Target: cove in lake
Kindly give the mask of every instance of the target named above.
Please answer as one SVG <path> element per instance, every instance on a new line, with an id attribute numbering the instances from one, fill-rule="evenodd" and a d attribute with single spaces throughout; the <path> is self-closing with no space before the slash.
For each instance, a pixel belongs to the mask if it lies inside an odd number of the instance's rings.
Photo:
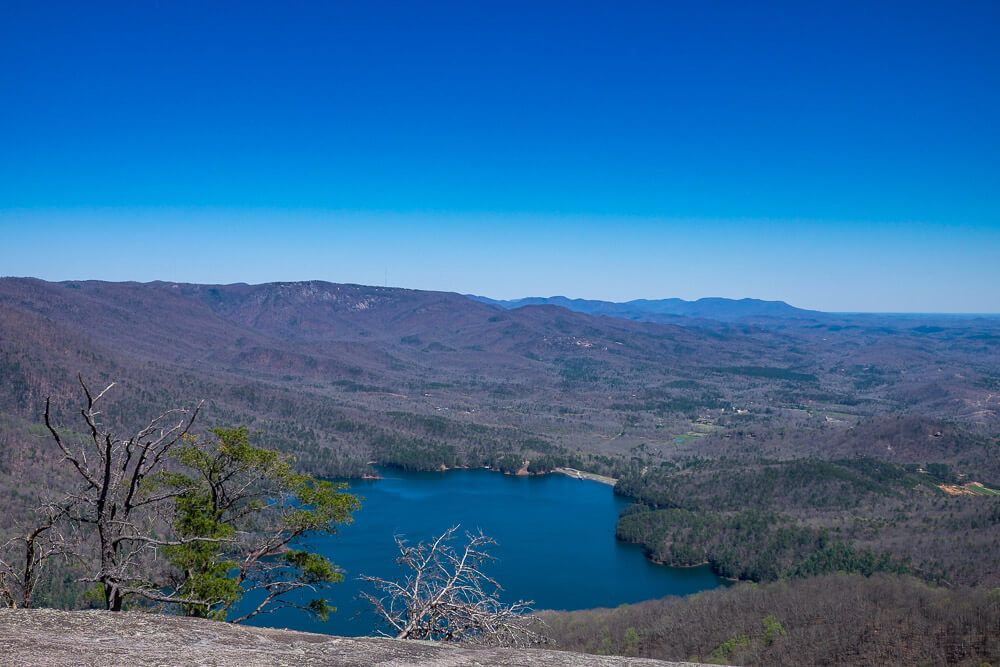
<path id="1" fill-rule="evenodd" d="M 345 582 L 331 586 L 323 595 L 338 609 L 325 624 L 295 610 L 281 610 L 254 618 L 252 624 L 350 636 L 371 635 L 378 623 L 368 604 L 356 598 L 364 585 L 356 579 L 361 573 L 401 580 L 403 574 L 393 562 L 398 553 L 392 536 L 401 534 L 414 543 L 438 535 L 451 525 L 462 524 L 461 532 L 481 530 L 499 542 L 490 552 L 498 559 L 486 569 L 504 588 L 503 601 L 535 600 L 534 608 L 569 610 L 613 606 L 671 595 L 684 595 L 716 587 L 723 583 L 708 567 L 670 568 L 649 562 L 640 547 L 615 540 L 616 517 L 630 502 L 614 494 L 609 485 L 557 475 L 514 477 L 483 470 L 454 470 L 444 473 L 380 469 L 383 479 L 351 482 L 351 491 L 363 499 L 353 524 L 341 528 L 335 536 L 313 536 L 305 543 L 332 559 L 344 572 Z M 248 609 L 252 598 L 242 602 Z"/>

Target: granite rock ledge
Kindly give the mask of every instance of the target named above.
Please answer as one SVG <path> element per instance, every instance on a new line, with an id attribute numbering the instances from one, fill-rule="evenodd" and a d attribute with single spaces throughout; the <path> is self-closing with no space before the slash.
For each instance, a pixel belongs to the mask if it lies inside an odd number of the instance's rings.
<path id="1" fill-rule="evenodd" d="M 0 662 L 4 667 L 123 666 L 209 665 L 221 667 L 324 666 L 384 665 L 388 666 L 425 665 L 456 667 L 465 665 L 543 667 L 581 666 L 586 667 L 678 667 L 691 664 L 622 657 L 596 656 L 552 650 L 480 648 L 370 637 L 350 638 L 275 629 L 259 628 L 140 612 L 66 611 L 47 609 L 5 610 L 0 610 Z"/>

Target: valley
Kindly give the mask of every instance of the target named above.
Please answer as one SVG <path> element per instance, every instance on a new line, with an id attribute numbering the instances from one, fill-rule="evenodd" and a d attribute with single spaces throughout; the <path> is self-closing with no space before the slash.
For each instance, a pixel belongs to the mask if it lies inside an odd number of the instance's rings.
<path id="1" fill-rule="evenodd" d="M 133 424 L 152 412 L 205 400 L 201 427 L 246 424 L 254 441 L 294 456 L 299 470 L 330 478 L 375 477 L 377 465 L 412 475 L 456 467 L 533 475 L 554 472 L 612 484 L 627 506 L 622 515 L 591 518 L 622 541 L 638 544 L 649 560 L 672 566 L 708 565 L 714 576 L 767 584 L 843 574 L 860 576 L 858 587 L 878 586 L 876 577 L 903 577 L 940 587 L 1000 587 L 1000 541 L 1000 319 L 990 317 L 850 315 L 806 311 L 747 313 L 745 303 L 727 315 L 724 301 L 697 316 L 670 315 L 670 322 L 579 312 L 551 304 L 495 305 L 456 294 L 316 282 L 252 285 L 70 282 L 0 279 L 0 484 L 6 489 L 0 530 L 11 531 L 17 516 L 69 482 L 38 420 L 47 395 L 60 421 L 70 422 L 77 399 L 76 373 L 95 383 L 119 382 L 107 414 L 119 424 Z M 84 591 L 72 586 L 44 588 L 47 604 L 79 606 Z M 557 545 L 568 553 L 587 542 L 582 533 L 562 537 Z M 646 655 L 664 657 L 654 645 Z"/>

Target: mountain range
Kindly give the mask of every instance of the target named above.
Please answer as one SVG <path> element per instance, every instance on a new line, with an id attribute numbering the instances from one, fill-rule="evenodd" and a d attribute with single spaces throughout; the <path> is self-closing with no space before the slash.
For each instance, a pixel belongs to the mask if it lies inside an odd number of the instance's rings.
<path id="1" fill-rule="evenodd" d="M 471 299 L 508 309 L 532 305 L 553 305 L 577 312 L 651 322 L 686 323 L 684 317 L 727 322 L 754 321 L 781 318 L 809 319 L 824 315 L 819 311 L 800 309 L 781 301 L 769 301 L 749 298 L 737 299 L 710 297 L 691 301 L 675 298 L 653 300 L 641 299 L 619 302 L 573 298 L 563 296 L 541 297 L 531 297 L 509 300 L 497 300 L 481 296 L 469 295 Z"/>
<path id="2" fill-rule="evenodd" d="M 656 558 L 682 564 L 711 561 L 727 575 L 768 581 L 801 560 L 826 564 L 816 571 L 864 566 L 868 551 L 910 557 L 923 578 L 1000 585 L 1000 568 L 980 554 L 996 547 L 996 515 L 986 503 L 1000 494 L 1000 319 L 982 318 L 821 315 L 775 303 L 714 300 L 683 305 L 686 315 L 665 312 L 677 303 L 640 302 L 620 311 L 598 302 L 495 304 L 453 293 L 308 281 L 259 284 L 123 283 L 4 278 L 0 280 L 0 508 L 0 536 L 51 494 L 69 490 L 70 479 L 40 419 L 48 397 L 65 438 L 81 438 L 79 374 L 97 390 L 115 381 L 100 419 L 121 432 L 132 432 L 162 410 L 203 403 L 198 428 L 247 425 L 255 442 L 289 454 L 300 470 L 338 479 L 376 474 L 376 464 L 431 471 L 466 465 L 522 474 L 572 468 L 615 478 L 618 492 L 640 501 L 646 509 L 619 520 L 616 535 L 643 545 Z M 747 534 L 735 513 L 751 510 L 773 522 Z M 830 561 L 816 530 L 839 536 L 842 561 Z M 671 552 L 674 543 L 697 546 L 696 551 Z"/>
<path id="3" fill-rule="evenodd" d="M 845 429 L 907 411 L 927 420 L 949 419 L 977 429 L 1000 424 L 1000 322 L 994 320 L 932 321 L 840 316 L 829 320 L 779 302 L 713 300 L 604 303 L 557 299 L 496 303 L 449 293 L 309 281 L 260 284 L 205 285 L 177 283 L 49 282 L 28 278 L 0 278 L 0 445 L 0 473 L 28 466 L 39 441 L 27 435 L 39 419 L 46 396 L 52 396 L 57 412 L 69 421 L 79 400 L 78 372 L 96 383 L 117 381 L 114 416 L 124 424 L 136 422 L 156 410 L 206 399 L 205 425 L 246 423 L 273 444 L 296 455 L 304 467 L 328 474 L 363 474 L 371 461 L 432 467 L 554 457 L 583 466 L 587 457 L 647 456 L 655 460 L 731 453 L 748 433 L 756 436 L 753 448 L 774 455 L 801 454 L 825 438 L 837 442 Z M 878 446 L 869 441 L 837 446 L 838 455 Z"/>

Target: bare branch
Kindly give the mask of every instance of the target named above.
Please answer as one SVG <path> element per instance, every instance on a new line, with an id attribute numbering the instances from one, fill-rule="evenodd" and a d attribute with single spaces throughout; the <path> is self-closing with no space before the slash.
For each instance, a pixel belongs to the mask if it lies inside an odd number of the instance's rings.
<path id="1" fill-rule="evenodd" d="M 85 397 L 85 406 L 79 411 L 89 433 L 89 442 L 78 454 L 64 441 L 52 422 L 50 400 L 46 400 L 45 421 L 49 431 L 66 460 L 70 462 L 85 483 L 85 487 L 69 495 L 60 517 L 73 526 L 87 528 L 75 536 L 75 544 L 66 546 L 64 552 L 78 557 L 87 574 L 83 578 L 104 584 L 106 608 L 119 611 L 126 595 L 139 595 L 159 547 L 178 546 L 195 542 L 222 542 L 216 538 L 171 539 L 169 514 L 172 508 L 170 501 L 179 494 L 173 489 L 144 497 L 140 491 L 146 478 L 156 473 L 164 463 L 170 448 L 189 432 L 202 404 L 193 409 L 172 409 L 159 414 L 128 438 L 120 437 L 104 424 L 99 406 L 116 384 L 111 383 L 97 393 L 93 392 L 81 374 L 78 379 Z M 167 603 L 169 595 L 159 586 L 151 586 L 155 593 L 141 595 Z"/>
<path id="2" fill-rule="evenodd" d="M 526 601 L 504 604 L 498 599 L 502 587 L 482 570 L 483 564 L 493 559 L 485 550 L 496 543 L 493 539 L 481 533 L 476 534 L 466 533 L 466 543 L 460 552 L 451 545 L 459 526 L 453 526 L 430 542 L 411 546 L 399 535 L 395 539 L 401 554 L 396 562 L 411 572 L 402 583 L 376 577 L 362 576 L 362 580 L 371 584 L 380 594 L 362 593 L 362 597 L 372 605 L 375 611 L 399 639 L 432 639 L 450 641 L 464 641 L 509 646 L 525 646 L 544 642 L 545 638 L 536 628 L 540 622 L 537 618 L 529 616 L 531 603 Z"/>
<path id="3" fill-rule="evenodd" d="M 79 459 L 72 454 L 52 424 L 50 412 L 50 396 L 46 400 L 44 418 L 45 424 L 63 454 L 65 459 L 69 461 L 88 484 L 91 487 L 96 489 L 98 486 L 96 478 L 94 478 Z"/>

